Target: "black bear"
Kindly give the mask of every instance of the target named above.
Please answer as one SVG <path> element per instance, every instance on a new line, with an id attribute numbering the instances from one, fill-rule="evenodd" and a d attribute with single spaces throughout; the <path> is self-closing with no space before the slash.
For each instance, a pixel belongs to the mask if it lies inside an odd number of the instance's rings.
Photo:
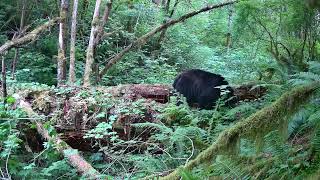
<path id="1" fill-rule="evenodd" d="M 212 109 L 216 103 L 216 101 L 223 95 L 222 91 L 226 92 L 226 105 L 231 106 L 235 105 L 235 98 L 231 96 L 233 96 L 233 92 L 232 87 L 228 86 L 228 82 L 221 75 L 215 74 L 197 69 L 192 69 L 183 72 L 177 76 L 173 84 L 174 89 L 181 94 L 186 97 L 187 102 L 189 106 L 196 106 L 202 109 Z"/>

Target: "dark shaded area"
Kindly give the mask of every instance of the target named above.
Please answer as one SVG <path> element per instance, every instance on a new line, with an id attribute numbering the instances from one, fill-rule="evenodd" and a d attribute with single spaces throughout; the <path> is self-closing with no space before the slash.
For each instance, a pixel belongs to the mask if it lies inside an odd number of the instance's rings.
<path id="1" fill-rule="evenodd" d="M 186 97 L 188 105 L 192 107 L 195 106 L 201 109 L 212 109 L 218 99 L 223 96 L 226 101 L 226 106 L 233 106 L 236 102 L 236 98 L 233 98 L 233 89 L 229 86 L 227 81 L 221 75 L 215 74 L 201 70 L 197 69 L 192 69 L 181 73 L 182 74 L 178 75 L 173 84 L 174 89 L 181 94 Z"/>

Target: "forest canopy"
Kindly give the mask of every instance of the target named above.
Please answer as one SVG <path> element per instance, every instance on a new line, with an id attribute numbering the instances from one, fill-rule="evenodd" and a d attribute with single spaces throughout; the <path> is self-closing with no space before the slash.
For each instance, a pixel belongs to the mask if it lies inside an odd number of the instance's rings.
<path id="1" fill-rule="evenodd" d="M 1 71 L 0 124 L 0 179 L 8 179 L 194 179 L 320 179 L 320 165 L 320 2 L 315 0 L 102 0 L 0 0 L 0 49 Z"/>

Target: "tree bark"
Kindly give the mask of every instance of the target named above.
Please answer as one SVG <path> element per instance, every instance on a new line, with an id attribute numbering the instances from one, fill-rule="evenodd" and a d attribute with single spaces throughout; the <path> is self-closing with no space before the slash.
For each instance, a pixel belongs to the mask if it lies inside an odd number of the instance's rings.
<path id="1" fill-rule="evenodd" d="M 128 52 L 132 49 L 136 47 L 144 45 L 151 37 L 159 32 L 163 31 L 162 30 L 181 22 L 184 22 L 185 20 L 190 18 L 201 13 L 214 9 L 226 6 L 232 4 L 239 2 L 237 1 L 239 0 L 235 0 L 233 1 L 225 2 L 217 4 L 211 5 L 209 5 L 199 10 L 195 11 L 193 11 L 184 15 L 177 19 L 170 20 L 167 22 L 161 25 L 144 35 L 139 38 L 133 42 L 120 52 L 112 57 L 108 59 L 107 63 L 103 70 L 99 73 L 100 78 L 115 64 Z"/>
<path id="2" fill-rule="evenodd" d="M 60 11 L 60 18 L 61 18 L 59 26 L 58 50 L 57 69 L 57 76 L 58 86 L 64 84 L 66 79 L 66 51 L 65 42 L 66 28 L 66 24 L 68 8 L 68 0 L 61 0 Z"/>
<path id="3" fill-rule="evenodd" d="M 13 61 L 12 64 L 11 77 L 14 81 L 15 77 L 16 65 L 18 60 L 19 52 L 19 48 L 15 48 L 15 52 Z"/>
<path id="4" fill-rule="evenodd" d="M 111 33 L 107 33 L 104 31 L 104 27 L 107 23 L 109 19 L 111 9 L 112 9 L 113 0 L 110 0 L 107 4 L 105 8 L 101 22 L 97 28 L 97 32 L 94 40 L 93 55 L 94 56 L 95 56 L 96 50 L 96 48 L 101 41 L 106 37 L 112 34 L 112 31 Z M 96 64 L 91 68 L 93 68 L 95 79 L 95 83 L 99 82 L 100 81 L 99 74 L 99 68 L 98 64 Z"/>
<path id="5" fill-rule="evenodd" d="M 97 30 L 97 34 L 94 41 L 95 47 L 94 47 L 95 49 L 98 44 L 99 44 L 105 33 L 104 32 L 104 27 L 107 23 L 109 19 L 111 9 L 112 9 L 113 0 L 110 0 L 107 4 L 106 8 L 105 8 L 101 23 L 98 27 Z"/>
<path id="6" fill-rule="evenodd" d="M 228 50 L 231 48 L 232 42 L 232 34 L 231 36 L 232 28 L 232 21 L 233 11 L 233 7 L 229 7 L 228 20 L 227 26 L 228 30 L 226 37 L 226 46 Z"/>
<path id="7" fill-rule="evenodd" d="M 99 12 L 101 1 L 102 0 L 96 0 L 95 10 L 94 11 L 92 23 L 91 31 L 90 35 L 89 44 L 87 48 L 86 61 L 84 77 L 83 82 L 83 86 L 86 87 L 90 86 L 90 77 L 92 70 L 92 65 L 94 61 L 94 50 L 95 40 L 95 36 L 97 32 L 99 24 Z"/>
<path id="8" fill-rule="evenodd" d="M 70 47 L 70 59 L 69 76 L 69 82 L 72 86 L 74 84 L 76 80 L 75 67 L 75 53 L 76 49 L 75 48 L 76 34 L 77 18 L 78 4 L 78 0 L 74 0 L 73 5 L 72 19 L 71 22 L 72 22 L 71 29 Z"/>
<path id="9" fill-rule="evenodd" d="M 39 34 L 55 24 L 61 18 L 53 18 L 53 19 L 36 28 L 24 36 L 20 38 L 10 40 L 6 42 L 1 46 L 0 47 L 0 55 L 2 55 L 7 51 L 11 49 L 13 47 L 19 47 L 19 46 L 29 42 L 31 41 L 35 41 Z"/>
<path id="10" fill-rule="evenodd" d="M 22 37 L 20 36 L 23 35 L 23 30 L 24 26 L 26 9 L 26 4 L 27 6 L 26 0 L 23 0 L 22 3 L 21 15 L 20 20 L 20 25 L 17 33 L 17 37 L 16 38 Z M 16 79 L 15 78 L 16 65 L 19 57 L 19 48 L 16 48 L 15 51 L 14 60 L 13 58 L 12 67 L 12 71 L 11 73 L 12 79 Z"/>
<path id="11" fill-rule="evenodd" d="M 6 67 L 4 55 L 1 56 L 2 60 L 1 58 L 2 68 L 2 72 L 1 70 L 2 78 L 1 85 L 2 89 L 3 103 L 5 106 L 6 102 L 7 95 L 6 80 Z"/>

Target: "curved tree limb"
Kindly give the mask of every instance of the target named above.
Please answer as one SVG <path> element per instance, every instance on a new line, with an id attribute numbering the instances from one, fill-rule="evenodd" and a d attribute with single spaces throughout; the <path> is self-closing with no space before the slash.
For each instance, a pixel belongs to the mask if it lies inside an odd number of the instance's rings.
<path id="1" fill-rule="evenodd" d="M 59 17 L 52 19 L 40 26 L 39 26 L 24 36 L 16 39 L 10 40 L 5 43 L 1 46 L 0 47 L 0 55 L 2 55 L 7 51 L 11 49 L 12 47 L 16 47 L 22 45 L 31 41 L 34 41 L 38 37 L 40 33 L 44 31 L 50 27 L 56 24 L 60 19 Z"/>
<path id="2" fill-rule="evenodd" d="M 198 165 L 202 164 L 206 162 L 212 161 L 217 155 L 232 151 L 237 151 L 240 149 L 234 145 L 239 142 L 240 138 L 254 138 L 263 137 L 263 135 L 288 123 L 287 118 L 294 114 L 303 104 L 307 103 L 310 98 L 316 90 L 320 89 L 320 85 L 318 83 L 314 83 L 304 86 L 295 88 L 292 90 L 284 94 L 276 101 L 271 105 L 262 109 L 244 120 L 239 122 L 230 128 L 223 131 L 212 145 L 204 151 L 199 154 L 196 158 L 190 161 L 183 167 L 177 169 L 165 177 L 160 178 L 166 180 L 179 179 L 179 172 L 181 168 L 185 169 L 190 170 Z"/>
<path id="3" fill-rule="evenodd" d="M 110 67 L 111 67 L 115 64 L 128 52 L 132 49 L 143 45 L 154 35 L 162 31 L 162 30 L 181 22 L 185 21 L 185 20 L 190 18 L 201 13 L 206 12 L 210 10 L 222 7 L 239 2 L 239 0 L 232 0 L 234 1 L 229 1 L 217 4 L 212 5 L 208 5 L 205 7 L 199 10 L 193 11 L 184 15 L 177 19 L 170 20 L 167 22 L 161 25 L 144 35 L 139 38 L 133 42 L 120 52 L 119 53 L 115 55 L 109 60 L 104 68 L 99 74 L 100 78 L 108 71 Z"/>

